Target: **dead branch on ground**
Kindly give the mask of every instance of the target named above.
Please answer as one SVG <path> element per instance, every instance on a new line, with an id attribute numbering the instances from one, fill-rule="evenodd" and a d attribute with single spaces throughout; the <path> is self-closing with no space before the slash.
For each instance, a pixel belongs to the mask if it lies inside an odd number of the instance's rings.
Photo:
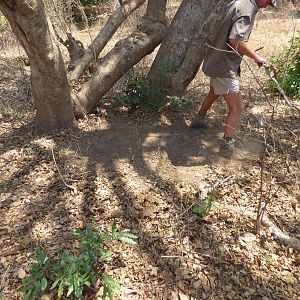
<path id="1" fill-rule="evenodd" d="M 296 250 L 296 251 L 300 253 L 300 240 L 294 237 L 292 237 L 285 233 L 271 221 L 268 217 L 264 216 L 261 219 L 261 224 L 265 226 L 270 230 L 274 237 L 278 239 L 281 243 Z M 255 222 L 257 221 L 257 214 L 254 212 L 240 209 L 235 206 L 230 205 L 226 205 L 226 209 L 234 213 L 237 213 L 250 218 L 251 219 Z"/>

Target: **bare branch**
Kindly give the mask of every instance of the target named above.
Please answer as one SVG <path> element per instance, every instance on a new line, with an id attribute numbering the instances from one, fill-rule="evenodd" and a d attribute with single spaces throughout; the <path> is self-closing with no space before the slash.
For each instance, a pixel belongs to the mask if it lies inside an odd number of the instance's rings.
<path id="1" fill-rule="evenodd" d="M 61 173 L 56 161 L 53 148 L 52 146 L 51 151 L 54 163 L 59 174 L 65 186 L 74 191 L 75 191 L 75 188 L 74 187 L 67 184 L 62 175 L 62 173 Z"/>
<path id="2" fill-rule="evenodd" d="M 287 234 L 286 234 L 271 221 L 268 217 L 264 216 L 261 221 L 264 225 L 268 227 L 274 236 L 276 238 L 282 243 L 294 249 L 300 253 L 300 240 L 294 237 L 292 237 Z M 242 210 L 234 206 L 230 205 L 226 205 L 226 209 L 227 209 L 232 212 L 241 214 L 242 215 L 246 216 L 254 220 L 256 220 L 256 215 L 254 212 Z"/>
<path id="3" fill-rule="evenodd" d="M 114 15 L 111 16 L 105 25 L 89 47 L 85 51 L 84 55 L 75 63 L 74 69 L 69 75 L 70 81 L 77 81 L 81 77 L 88 66 L 92 61 L 97 59 L 99 55 L 107 43 L 119 27 L 127 17 L 145 2 L 145 0 L 130 0 L 117 9 Z"/>

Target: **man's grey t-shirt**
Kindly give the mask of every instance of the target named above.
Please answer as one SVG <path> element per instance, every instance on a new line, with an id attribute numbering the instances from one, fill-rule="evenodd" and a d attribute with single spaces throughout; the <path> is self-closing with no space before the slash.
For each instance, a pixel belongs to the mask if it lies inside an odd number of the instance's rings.
<path id="1" fill-rule="evenodd" d="M 216 32 L 211 45 L 213 48 L 209 47 L 208 51 L 204 59 L 202 69 L 205 74 L 210 77 L 217 77 L 224 78 L 236 77 L 238 72 L 239 67 L 242 60 L 242 57 L 230 48 L 228 44 L 228 39 L 234 39 L 238 41 L 248 41 L 250 35 L 254 24 L 256 14 L 259 9 L 256 4 L 256 0 L 234 0 L 227 5 L 223 17 L 215 31 Z M 226 51 L 219 51 L 224 50 Z"/>

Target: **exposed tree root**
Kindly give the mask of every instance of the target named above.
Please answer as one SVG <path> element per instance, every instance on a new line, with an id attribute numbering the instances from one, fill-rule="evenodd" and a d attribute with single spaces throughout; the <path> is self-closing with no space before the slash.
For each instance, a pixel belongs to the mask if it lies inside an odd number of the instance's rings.
<path id="1" fill-rule="evenodd" d="M 269 228 L 272 233 L 277 240 L 281 243 L 296 250 L 296 251 L 300 253 L 300 240 L 294 237 L 292 237 L 285 233 L 272 222 L 268 217 L 264 216 L 263 217 L 261 221 L 264 226 Z M 256 213 L 249 211 L 245 211 L 231 205 L 226 205 L 226 209 L 227 209 L 232 212 L 237 213 L 250 218 L 254 221 L 256 220 Z"/>

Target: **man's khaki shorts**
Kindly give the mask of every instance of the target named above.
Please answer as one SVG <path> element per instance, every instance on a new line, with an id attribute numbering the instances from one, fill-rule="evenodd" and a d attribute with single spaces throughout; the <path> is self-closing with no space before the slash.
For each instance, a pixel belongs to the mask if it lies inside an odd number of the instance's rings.
<path id="1" fill-rule="evenodd" d="M 213 88 L 215 94 L 217 95 L 221 95 L 233 93 L 239 93 L 240 89 L 239 84 L 239 80 L 236 78 L 221 78 L 211 77 L 210 80 L 210 84 Z"/>

